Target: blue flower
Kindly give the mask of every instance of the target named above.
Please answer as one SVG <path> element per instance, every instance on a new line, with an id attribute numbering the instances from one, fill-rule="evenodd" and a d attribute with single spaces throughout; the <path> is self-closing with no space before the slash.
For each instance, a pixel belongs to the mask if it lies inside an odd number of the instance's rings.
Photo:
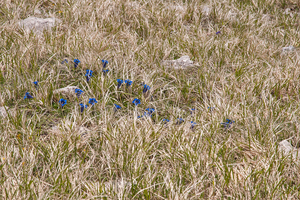
<path id="1" fill-rule="evenodd" d="M 152 117 L 152 115 L 155 111 L 155 109 L 153 108 L 147 108 L 146 111 L 148 112 L 144 112 L 144 116 L 147 117 Z"/>
<path id="2" fill-rule="evenodd" d="M 228 119 L 226 119 L 226 122 L 222 122 L 221 124 L 223 127 L 223 128 L 227 129 L 225 128 L 230 128 L 231 126 L 235 121 Z"/>
<path id="3" fill-rule="evenodd" d="M 194 113 L 195 109 L 194 107 L 192 110 L 191 108 L 191 115 Z"/>
<path id="4" fill-rule="evenodd" d="M 126 81 L 125 79 L 125 83 L 128 88 L 132 83 L 132 80 L 131 82 L 128 78 Z"/>
<path id="5" fill-rule="evenodd" d="M 79 104 L 81 107 L 81 113 L 85 110 L 83 109 L 88 107 L 88 105 L 85 105 L 81 103 Z"/>
<path id="6" fill-rule="evenodd" d="M 121 109 L 121 106 L 117 104 L 114 104 L 116 110 Z"/>
<path id="7" fill-rule="evenodd" d="M 169 119 L 163 119 L 163 123 L 164 121 L 166 125 L 167 122 L 171 122 L 170 121 Z"/>
<path id="8" fill-rule="evenodd" d="M 217 31 L 216 34 L 217 35 L 221 33 L 221 31 Z"/>
<path id="9" fill-rule="evenodd" d="M 92 70 L 88 70 L 87 68 L 86 73 L 87 74 L 85 74 L 87 82 L 89 82 L 89 81 L 92 76 L 93 71 Z"/>
<path id="10" fill-rule="evenodd" d="M 145 84 L 144 85 L 143 93 L 145 93 L 149 90 L 150 90 L 151 87 Z"/>
<path id="11" fill-rule="evenodd" d="M 153 114 L 155 111 L 155 109 L 153 108 L 147 108 L 146 111 L 148 111 L 149 114 Z"/>
<path id="12" fill-rule="evenodd" d="M 75 89 L 75 92 L 78 98 L 80 98 L 80 95 L 84 92 L 80 89 Z"/>
<path id="13" fill-rule="evenodd" d="M 78 59 L 74 59 L 74 68 L 77 68 L 78 65 L 81 61 Z"/>
<path id="14" fill-rule="evenodd" d="M 39 87 L 38 82 L 39 81 L 35 81 L 33 82 L 34 84 L 36 89 L 38 89 L 38 85 Z"/>
<path id="15" fill-rule="evenodd" d="M 141 115 L 136 117 L 139 119 L 140 118 L 143 118 L 143 115 Z"/>
<path id="16" fill-rule="evenodd" d="M 105 75 L 109 72 L 108 68 L 107 70 L 102 70 L 103 74 Z"/>
<path id="17" fill-rule="evenodd" d="M 98 103 L 96 99 L 95 98 L 91 98 L 90 97 L 89 102 L 92 106 L 96 103 Z"/>
<path id="18" fill-rule="evenodd" d="M 195 129 L 193 128 L 198 124 L 195 122 L 191 121 L 191 129 Z"/>
<path id="19" fill-rule="evenodd" d="M 59 103 L 63 109 L 63 106 L 67 104 L 67 100 L 61 98 L 59 101 Z"/>
<path id="20" fill-rule="evenodd" d="M 176 124 L 180 124 L 184 122 L 184 119 L 180 118 L 177 118 L 177 120 Z"/>
<path id="21" fill-rule="evenodd" d="M 133 105 L 134 103 L 136 107 L 138 104 L 141 104 L 140 100 L 136 98 L 132 101 Z"/>
<path id="22" fill-rule="evenodd" d="M 117 79 L 118 84 L 117 88 L 118 86 L 118 88 L 122 85 L 123 81 L 122 79 Z"/>
<path id="23" fill-rule="evenodd" d="M 65 59 L 61 62 L 61 64 L 68 63 L 68 61 L 69 60 Z"/>
<path id="24" fill-rule="evenodd" d="M 215 108 L 213 107 L 208 107 L 208 109 L 211 113 Z"/>
<path id="25" fill-rule="evenodd" d="M 103 66 L 103 68 L 106 68 L 106 66 L 109 62 L 106 60 L 102 60 Z"/>
<path id="26" fill-rule="evenodd" d="M 32 99 L 33 98 L 28 91 L 27 93 L 26 91 L 24 98 L 24 99 L 29 98 L 27 99 Z"/>

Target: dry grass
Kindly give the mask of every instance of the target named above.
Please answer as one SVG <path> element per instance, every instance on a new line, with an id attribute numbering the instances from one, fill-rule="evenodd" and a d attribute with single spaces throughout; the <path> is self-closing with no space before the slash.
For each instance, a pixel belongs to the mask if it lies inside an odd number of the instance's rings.
<path id="1" fill-rule="evenodd" d="M 4 199 L 299 199 L 299 160 L 283 155 L 278 149 L 278 142 L 289 137 L 293 146 L 298 147 L 300 139 L 299 134 L 299 53 L 298 48 L 300 40 L 299 23 L 299 5 L 297 1 L 287 0 L 204 1 L 198 0 L 167 1 L 157 0 L 138 1 L 128 0 L 70 0 L 4 0 L 0 5 L 0 106 L 8 106 L 8 116 L 0 118 L 0 196 Z M 59 18 L 62 22 L 50 31 L 40 34 L 19 29 L 18 22 L 30 16 Z M 186 69 L 173 69 L 162 65 L 163 60 L 177 59 L 186 54 L 197 64 Z M 73 95 L 54 93 L 53 91 L 70 85 L 75 86 L 85 91 L 79 100 Z M 79 103 L 88 104 L 89 98 L 96 98 L 98 103 L 81 113 Z M 147 108 L 156 108 L 153 118 L 137 118 Z M 127 89 L 124 85 L 117 89 L 117 79 L 130 79 L 134 84 Z M 229 129 L 223 129 L 220 124 L 228 118 L 236 121 Z M 109 60 L 108 74 L 103 76 L 101 59 Z M 85 79 L 85 69 L 92 69 L 95 73 L 88 84 Z M 295 51 L 283 54 L 281 48 L 290 45 L 296 47 Z M 149 93 L 143 95 L 141 83 L 145 83 L 151 87 Z M 67 99 L 67 104 L 62 110 L 57 102 L 61 98 Z M 141 99 L 141 104 L 135 108 L 131 102 L 136 98 Z M 82 61 L 75 70 L 72 61 L 76 58 Z M 115 113 L 113 103 L 120 104 L 123 108 Z M 25 92 L 30 92 L 34 99 L 23 99 Z M 182 117 L 186 122 L 176 125 L 176 119 Z M 35 90 L 33 82 L 39 80 L 39 89 Z M 192 130 L 190 121 L 195 121 L 198 125 Z M 60 64 L 64 58 L 70 59 L 68 64 Z M 170 119 L 170 123 L 163 124 L 164 117 Z M 291 8 L 290 14 L 283 14 L 287 8 Z M 34 14 L 34 9 L 39 9 L 42 13 Z M 206 107 L 215 107 L 212 112 Z M 192 107 L 196 111 L 191 115 Z"/>

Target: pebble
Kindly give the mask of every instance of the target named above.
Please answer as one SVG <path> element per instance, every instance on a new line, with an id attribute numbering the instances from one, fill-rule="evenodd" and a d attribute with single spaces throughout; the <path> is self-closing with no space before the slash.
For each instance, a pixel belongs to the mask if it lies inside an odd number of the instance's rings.
<path id="1" fill-rule="evenodd" d="M 32 16 L 20 21 L 19 24 L 20 27 L 27 31 L 31 31 L 32 30 L 36 32 L 41 32 L 44 30 L 52 30 L 50 29 L 56 25 L 56 24 L 61 22 L 61 20 L 54 18 L 38 18 Z"/>
<path id="2" fill-rule="evenodd" d="M 183 56 L 176 60 L 166 60 L 162 61 L 162 65 L 164 65 L 168 67 L 171 67 L 175 69 L 184 68 L 189 67 L 194 65 L 192 60 L 190 60 L 190 57 L 186 55 L 184 56 Z"/>

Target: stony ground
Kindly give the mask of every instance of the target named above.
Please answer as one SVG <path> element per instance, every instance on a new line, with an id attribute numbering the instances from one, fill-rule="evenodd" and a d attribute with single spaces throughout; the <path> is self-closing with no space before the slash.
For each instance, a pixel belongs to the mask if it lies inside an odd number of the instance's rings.
<path id="1" fill-rule="evenodd" d="M 0 2 L 0 194 L 3 199 L 215 199 L 300 199 L 299 151 L 299 117 L 300 89 L 299 84 L 300 4 L 295 0 L 230 0 L 217 1 L 187 0 L 178 1 L 148 0 L 137 1 L 129 0 L 5 0 Z"/>

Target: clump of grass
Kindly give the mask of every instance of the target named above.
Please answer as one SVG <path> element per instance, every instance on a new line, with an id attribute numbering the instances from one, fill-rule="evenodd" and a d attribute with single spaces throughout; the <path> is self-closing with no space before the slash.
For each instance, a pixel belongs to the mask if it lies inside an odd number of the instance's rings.
<path id="1" fill-rule="evenodd" d="M 274 2 L 268 1 L 160 1 L 156 0 L 142 1 L 120 0 L 56 2 L 48 1 L 25 0 L 0 3 L 0 88 L 0 106 L 6 106 L 7 117 L 0 116 L 0 195 L 7 199 L 84 199 L 102 198 L 107 199 L 276 199 L 299 198 L 299 161 L 283 155 L 278 146 L 279 141 L 290 138 L 294 147 L 299 147 L 299 108 L 299 80 L 298 57 L 299 35 L 297 5 L 291 1 Z M 51 30 L 42 33 L 26 32 L 19 28 L 18 21 L 34 14 L 34 9 L 39 9 L 44 17 L 50 16 L 60 19 L 61 23 Z M 183 69 L 175 69 L 162 65 L 163 60 L 177 59 L 184 55 L 189 55 L 196 65 Z M 54 90 L 70 85 L 76 86 L 82 90 L 72 95 L 54 94 Z M 290 45 L 296 47 L 295 51 L 282 55 L 281 48 Z M 293 15 L 283 14 L 289 6 Z M 34 98 L 24 99 L 26 91 Z M 137 106 L 132 103 L 136 99 L 141 100 Z M 117 83 L 117 79 L 122 80 L 122 84 Z M 59 99 L 66 99 L 66 104 Z"/>

